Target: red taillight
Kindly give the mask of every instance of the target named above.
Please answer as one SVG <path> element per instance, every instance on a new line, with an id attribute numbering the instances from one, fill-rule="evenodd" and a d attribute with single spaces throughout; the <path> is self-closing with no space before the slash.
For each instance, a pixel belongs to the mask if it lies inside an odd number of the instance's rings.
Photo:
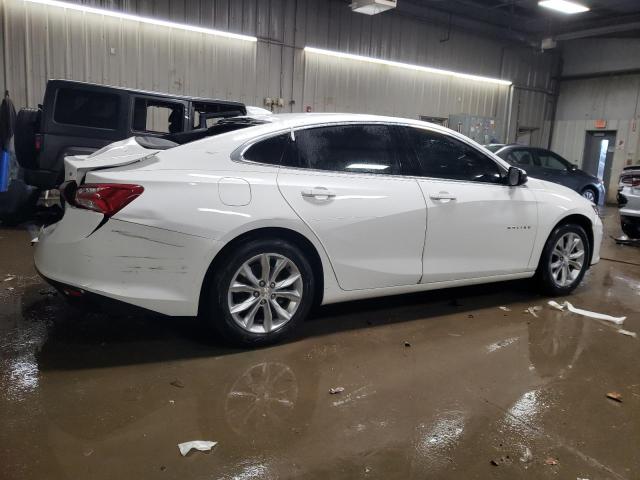
<path id="1" fill-rule="evenodd" d="M 106 216 L 112 216 L 144 192 L 143 186 L 128 184 L 85 184 L 78 187 L 75 193 L 73 204 L 77 207 L 95 211 L 103 214 Z"/>
<path id="2" fill-rule="evenodd" d="M 35 134 L 34 139 L 34 145 L 36 153 L 38 153 L 41 151 L 43 142 L 43 135 L 41 134 Z"/>
<path id="3" fill-rule="evenodd" d="M 640 187 L 640 176 L 625 176 L 620 178 L 620 180 L 623 185 L 634 187 Z"/>

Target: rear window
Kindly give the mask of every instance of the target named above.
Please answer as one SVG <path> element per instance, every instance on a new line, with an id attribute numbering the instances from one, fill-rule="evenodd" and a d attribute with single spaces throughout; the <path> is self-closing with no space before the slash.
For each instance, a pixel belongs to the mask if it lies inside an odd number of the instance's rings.
<path id="1" fill-rule="evenodd" d="M 133 130 L 140 132 L 161 133 L 177 133 L 183 131 L 184 117 L 184 106 L 180 103 L 170 102 L 144 98 L 136 98 L 134 105 Z"/>
<path id="2" fill-rule="evenodd" d="M 116 130 L 118 125 L 119 111 L 119 95 L 101 92 L 96 92 L 78 89 L 63 88 L 58 90 L 56 98 L 54 113 L 54 121 L 62 124 L 75 125 L 93 128 Z"/>
<path id="3" fill-rule="evenodd" d="M 279 165 L 285 148 L 289 140 L 290 134 L 286 133 L 269 138 L 259 142 L 250 147 L 243 155 L 244 160 L 267 164 L 275 165 Z"/>

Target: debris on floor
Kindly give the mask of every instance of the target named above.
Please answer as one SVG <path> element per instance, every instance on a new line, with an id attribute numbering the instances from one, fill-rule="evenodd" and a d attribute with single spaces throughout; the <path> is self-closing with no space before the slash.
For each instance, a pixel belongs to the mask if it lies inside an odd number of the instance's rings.
<path id="1" fill-rule="evenodd" d="M 559 460 L 555 458 L 551 457 L 548 457 L 545 461 L 544 463 L 547 465 L 557 465 L 559 464 Z"/>
<path id="2" fill-rule="evenodd" d="M 577 308 L 573 306 L 570 302 L 566 301 L 561 304 L 552 300 L 547 303 L 552 307 L 559 310 L 564 310 L 565 308 L 569 311 L 573 313 L 585 316 L 592 318 L 611 322 L 615 324 L 619 325 L 623 324 L 626 319 L 626 316 L 616 317 L 606 314 L 599 313 Z"/>
<path id="3" fill-rule="evenodd" d="M 14 280 L 16 277 L 13 275 L 8 274 L 4 280 L 2 281 L 6 282 Z"/>
<path id="4" fill-rule="evenodd" d="M 617 402 L 622 403 L 622 395 L 618 392 L 614 392 L 616 391 L 612 392 L 608 392 L 606 395 L 606 397 Z"/>
<path id="5" fill-rule="evenodd" d="M 620 334 L 634 338 L 637 338 L 637 333 L 623 329 L 619 329 L 616 331 Z"/>
<path id="6" fill-rule="evenodd" d="M 178 388 L 184 388 L 184 384 L 178 380 L 173 380 L 175 381 L 170 382 L 170 386 L 171 385 Z"/>
<path id="7" fill-rule="evenodd" d="M 525 447 L 525 449 L 522 456 L 519 460 L 523 463 L 528 463 L 532 461 L 533 459 L 533 455 L 529 447 Z"/>
<path id="8" fill-rule="evenodd" d="M 540 306 L 531 306 L 524 310 L 524 313 L 526 313 L 530 314 L 535 317 L 538 318 L 537 312 L 542 310 L 542 307 Z"/>
<path id="9" fill-rule="evenodd" d="M 405 347 L 411 347 L 411 343 L 407 341 L 405 341 L 404 344 Z"/>
<path id="10" fill-rule="evenodd" d="M 511 463 L 511 459 L 508 454 L 507 456 L 501 456 L 501 457 L 490 460 L 490 464 L 494 466 L 498 466 L 502 465 L 509 464 Z"/>
<path id="11" fill-rule="evenodd" d="M 330 394 L 337 394 L 341 393 L 345 390 L 344 387 L 332 387 L 334 388 L 330 388 L 329 391 Z"/>
<path id="12" fill-rule="evenodd" d="M 204 452 L 209 451 L 218 443 L 214 441 L 195 440 L 178 444 L 178 447 L 182 456 L 185 456 L 193 449 Z"/>
<path id="13" fill-rule="evenodd" d="M 511 310 L 511 309 L 505 306 L 499 306 L 498 308 L 503 311 L 508 312 L 512 311 Z"/>

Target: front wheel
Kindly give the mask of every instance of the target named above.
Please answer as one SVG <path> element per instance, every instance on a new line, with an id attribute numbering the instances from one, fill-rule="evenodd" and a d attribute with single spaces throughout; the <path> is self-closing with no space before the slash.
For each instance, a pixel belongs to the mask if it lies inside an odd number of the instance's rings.
<path id="1" fill-rule="evenodd" d="M 307 315 L 313 303 L 315 283 L 311 266 L 301 249 L 294 244 L 283 240 L 258 239 L 248 241 L 229 254 L 214 275 L 213 280 L 204 295 L 210 295 L 211 300 L 206 319 L 225 340 L 241 346 L 259 346 L 275 343 L 288 336 Z"/>
<path id="2" fill-rule="evenodd" d="M 596 190 L 591 187 L 587 187 L 582 190 L 581 195 L 588 200 L 597 205 L 598 203 L 598 195 L 596 191 Z"/>
<path id="3" fill-rule="evenodd" d="M 581 226 L 574 224 L 565 224 L 557 227 L 548 238 L 542 253 L 537 274 L 539 282 L 544 292 L 552 296 L 566 295 L 573 291 L 581 281 L 589 265 L 590 253 L 590 247 L 586 233 Z"/>

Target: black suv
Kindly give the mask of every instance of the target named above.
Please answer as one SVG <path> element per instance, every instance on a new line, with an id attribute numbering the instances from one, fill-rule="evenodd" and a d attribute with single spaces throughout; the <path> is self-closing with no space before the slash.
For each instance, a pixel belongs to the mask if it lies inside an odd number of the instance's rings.
<path id="1" fill-rule="evenodd" d="M 54 189 L 64 180 L 64 156 L 89 154 L 108 144 L 134 136 L 163 137 L 206 129 L 216 123 L 220 118 L 246 115 L 246 107 L 243 103 L 145 91 L 66 80 L 48 80 L 43 103 L 38 109 L 23 109 L 18 113 L 15 131 L 15 147 L 17 160 L 23 170 L 24 183 L 39 190 Z M 15 218 L 17 212 L 9 212 L 6 216 Z M 15 207 L 25 211 L 25 204 Z M 32 203 L 35 195 L 29 195 Z"/>

